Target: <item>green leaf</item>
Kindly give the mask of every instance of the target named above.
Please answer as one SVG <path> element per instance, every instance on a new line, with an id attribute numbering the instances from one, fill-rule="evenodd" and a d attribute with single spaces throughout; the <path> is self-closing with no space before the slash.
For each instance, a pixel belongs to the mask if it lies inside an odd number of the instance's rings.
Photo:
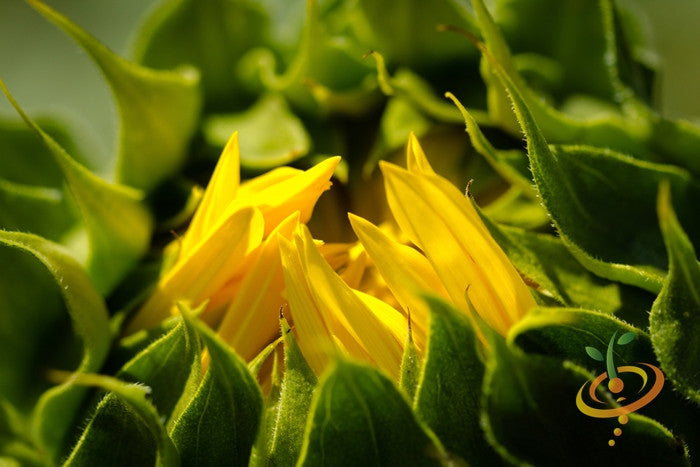
<path id="1" fill-rule="evenodd" d="M 590 346 L 586 346 L 585 348 L 586 352 L 589 356 L 595 360 L 600 361 L 604 361 L 604 358 L 602 354 L 599 350 L 595 348 Z"/>
<path id="2" fill-rule="evenodd" d="M 396 149 L 404 146 L 410 135 L 413 132 L 419 137 L 428 131 L 432 125 L 429 119 L 408 99 L 400 96 L 389 99 L 381 119 L 380 126 L 383 140 L 387 149 Z"/>
<path id="3" fill-rule="evenodd" d="M 175 328 L 159 339 L 152 343 L 124 366 L 117 375 L 119 379 L 130 382 L 143 384 L 151 388 L 150 399 L 160 414 L 164 416 L 166 420 L 171 420 L 179 415 L 174 409 L 179 400 L 189 400 L 193 394 L 187 392 L 192 390 L 187 383 L 191 379 L 195 379 L 197 383 L 201 377 L 200 354 L 198 337 L 189 324 L 181 319 Z"/>
<path id="4" fill-rule="evenodd" d="M 277 350 L 278 346 L 283 340 L 285 336 L 280 336 L 279 338 L 269 344 L 262 350 L 251 360 L 248 363 L 248 368 L 251 374 L 257 378 L 263 366 L 268 360 L 269 357 Z"/>
<path id="5" fill-rule="evenodd" d="M 537 290 L 547 296 L 551 296 L 562 304 L 610 313 L 614 313 L 641 325 L 646 325 L 648 311 L 653 300 L 653 296 L 644 291 L 600 278 L 585 269 L 569 251 L 562 240 L 551 235 L 531 232 L 520 228 L 498 225 L 482 212 L 482 219 L 490 232 L 518 269 Z"/>
<path id="6" fill-rule="evenodd" d="M 54 276 L 43 264 L 25 250 L 7 245 L 4 240 L 6 233 L 2 231 L 0 245 L 0 264 L 12 266 L 0 268 L 0 309 L 7 311 L 0 313 L 0 397 L 4 398 L 23 415 L 28 416 L 42 392 L 51 387 L 42 375 L 48 364 L 54 366 L 77 367 L 79 363 L 74 337 L 70 331 L 70 322 L 61 292 Z"/>
<path id="7" fill-rule="evenodd" d="M 107 311 L 103 299 L 94 289 L 84 271 L 63 248 L 38 236 L 16 232 L 0 232 L 0 243 L 28 254 L 43 265 L 52 277 L 68 312 L 75 335 L 83 342 L 82 354 L 76 371 L 83 372 L 95 371 L 101 366 L 107 355 L 111 340 Z M 42 447 L 54 457 L 58 457 L 77 410 L 85 393 L 83 389 L 64 384 L 49 390 L 42 395 L 35 407 L 33 429 L 35 437 Z M 55 301 L 46 300 L 45 292 L 32 288 L 45 283 L 43 280 L 36 282 L 19 274 L 13 277 L 15 283 L 3 280 L 3 286 L 19 287 L 24 293 L 21 301 L 14 303 L 10 302 L 7 309 L 10 315 L 20 315 L 35 309 L 37 314 L 31 313 L 27 318 L 38 320 L 46 319 L 45 325 L 55 325 L 55 312 L 62 311 Z M 1 351 L 1 355 L 12 356 L 7 363 L 11 365 L 13 360 L 19 362 L 27 356 L 21 354 L 21 349 L 29 344 L 28 356 L 40 349 L 54 353 L 58 350 L 45 348 L 33 338 L 41 338 L 42 334 L 35 334 L 38 326 L 28 325 L 27 333 L 16 336 L 26 343 L 19 346 L 12 345 L 18 338 L 0 339 L 9 348 Z M 19 321 L 12 319 L 6 329 L 16 332 L 21 329 Z M 48 357 L 36 355 L 41 365 L 46 365 Z M 2 296 L 13 297 L 9 290 Z M 22 387 L 22 391 L 32 393 Z"/>
<path id="8" fill-rule="evenodd" d="M 603 368 L 600 364 L 593 363 L 588 356 L 598 361 L 604 361 L 603 355 L 598 349 L 607 347 L 611 336 L 616 333 L 621 334 L 644 335 L 646 340 L 642 339 L 624 347 L 614 346 L 614 358 L 617 364 L 631 364 L 637 361 L 654 361 L 654 356 L 644 332 L 610 315 L 594 311 L 570 308 L 541 307 L 533 309 L 512 328 L 507 338 L 528 354 L 533 353 L 570 360 L 593 371 Z M 595 356 L 588 350 L 592 349 Z"/>
<path id="9" fill-rule="evenodd" d="M 149 387 L 137 384 L 129 384 L 112 377 L 92 374 L 80 374 L 72 376 L 71 381 L 76 384 L 94 386 L 107 390 L 111 393 L 100 402 L 97 409 L 99 415 L 91 420 L 73 452 L 63 465 L 68 466 L 91 465 L 96 459 L 100 459 L 101 465 L 123 465 L 140 466 L 154 465 L 158 467 L 175 467 L 180 465 L 178 452 L 163 425 L 157 410 L 146 397 L 152 391 Z M 155 445 L 155 453 L 149 449 L 144 449 L 149 441 Z"/>
<path id="10" fill-rule="evenodd" d="M 692 232 L 700 232 L 700 224 L 694 210 L 700 201 L 700 187 L 686 171 L 675 167 L 641 161 L 607 150 L 584 146 L 548 146 L 519 90 L 499 65 L 495 63 L 497 73 L 512 100 L 515 112 L 528 141 L 528 154 L 534 178 L 544 203 L 550 213 L 563 241 L 579 262 L 597 275 L 643 288 L 656 293 L 661 287 L 666 261 L 662 239 L 657 225 L 652 221 L 657 187 L 661 180 L 668 179 L 678 200 L 679 210 L 688 221 Z"/>
<path id="11" fill-rule="evenodd" d="M 360 364 L 339 360 L 322 377 L 312 403 L 299 465 L 439 465 L 442 456 L 441 447 L 437 446 L 415 418 L 403 395 L 387 377 L 376 369 Z"/>
<path id="12" fill-rule="evenodd" d="M 700 174 L 700 163 L 696 156 L 700 147 L 700 129 L 687 122 L 670 120 L 659 115 L 633 95 L 632 89 L 647 97 L 649 90 L 647 71 L 627 56 L 628 48 L 638 45 L 627 43 L 624 35 L 619 35 L 619 21 L 628 22 L 629 12 L 621 12 L 618 2 L 605 1 L 571 5 L 560 2 L 510 2 L 507 8 L 499 8 L 499 20 L 508 33 L 512 34 L 512 28 L 527 24 L 527 29 L 521 29 L 513 35 L 514 46 L 541 50 L 553 49 L 545 54 L 557 57 L 566 76 L 561 80 L 567 87 L 573 85 L 568 92 L 585 91 L 622 102 L 622 108 L 602 113 L 595 112 L 573 118 L 559 111 L 537 96 L 517 74 L 505 41 L 481 1 L 475 3 L 475 8 L 484 37 L 490 51 L 519 90 L 541 128 L 544 135 L 550 142 L 568 144 L 587 144 L 611 149 L 645 160 L 676 164 L 696 175 Z M 506 107 L 507 103 L 502 90 L 493 77 L 492 64 L 487 66 L 485 77 L 489 90 L 489 110 L 497 122 L 513 133 L 518 134 Z M 572 35 L 563 41 L 553 39 L 547 34 L 530 34 L 532 22 L 522 19 L 538 14 L 540 8 L 547 12 L 545 16 L 560 15 L 568 23 L 560 28 L 543 28 L 551 34 Z M 579 48 L 580 40 L 585 40 L 590 47 Z M 592 75 L 588 70 L 600 70 Z"/>
<path id="13" fill-rule="evenodd" d="M 108 371 L 116 372 L 133 359 L 142 351 L 176 327 L 179 323 L 177 316 L 163 321 L 159 325 L 149 329 L 144 329 L 130 335 L 123 337 L 116 342 L 110 354 Z M 119 318 L 115 316 L 112 320 L 113 327 Z"/>
<path id="14" fill-rule="evenodd" d="M 67 198 L 61 190 L 52 188 L 19 184 L 0 178 L 0 227 L 5 230 L 30 232 L 60 243 L 77 223 L 78 215 L 68 202 Z"/>
<path id="15" fill-rule="evenodd" d="M 491 351 L 484 382 L 484 405 L 483 420 L 488 437 L 502 455 L 512 462 L 536 465 L 592 465 L 604 460 L 613 464 L 666 465 L 689 465 L 689 459 L 680 442 L 665 428 L 658 423 L 644 416 L 632 413 L 627 424 L 619 425 L 615 416 L 609 419 L 588 417 L 579 411 L 575 403 L 576 395 L 590 375 L 573 364 L 535 355 L 525 355 L 518 349 L 505 344 L 501 336 L 490 336 Z M 620 437 L 613 436 L 613 429 L 622 427 Z M 611 449 L 607 442 L 614 438 L 615 444 Z"/>
<path id="16" fill-rule="evenodd" d="M 179 170 L 184 160 L 189 142 L 196 128 L 201 102 L 198 88 L 199 76 L 194 68 L 188 67 L 175 71 L 156 71 L 133 64 L 116 55 L 78 26 L 38 0 L 25 0 L 36 10 L 73 38 L 91 57 L 100 68 L 113 91 L 119 112 L 120 124 L 119 152 L 116 167 L 116 178 L 118 182 L 149 191 Z"/>
<path id="17" fill-rule="evenodd" d="M 4 398 L 0 397 L 0 465 L 4 465 L 3 461 L 11 466 L 26 466 L 31 467 L 38 466 L 42 466 L 46 464 L 46 459 L 42 459 L 40 450 L 36 448 L 28 435 L 27 437 L 26 421 Z"/>
<path id="18" fill-rule="evenodd" d="M 481 68 L 482 77 L 487 89 L 486 101 L 489 117 L 504 129 L 512 134 L 517 134 L 518 126 L 512 112 L 508 97 L 503 88 L 498 82 L 496 71 L 492 69 L 493 65 L 488 62 L 488 57 L 482 57 Z M 482 0 L 473 0 L 472 5 L 483 38 L 490 52 L 510 76 L 514 76 L 517 83 L 523 84 L 515 69 L 508 46 Z"/>
<path id="19" fill-rule="evenodd" d="M 562 89 L 556 89 L 558 96 L 577 93 L 593 95 L 613 101 L 615 88 L 609 72 L 610 68 L 616 65 L 606 53 L 608 49 L 608 36 L 613 32 L 605 14 L 610 9 L 606 2 L 599 1 L 574 3 L 554 0 L 500 2 L 498 8 L 494 10 L 495 19 L 512 48 L 514 53 L 533 52 L 549 57 L 559 64 L 563 73 L 561 80 Z M 553 27 L 548 18 L 556 18 L 557 27 Z M 582 38 L 587 38 L 585 48 L 581 43 Z M 538 33 L 532 34 L 535 29 Z"/>
<path id="20" fill-rule="evenodd" d="M 517 72 L 505 40 L 482 1 L 475 1 L 474 6 L 488 50 L 480 46 L 485 55 L 482 68 L 484 77 L 488 90 L 488 109 L 493 121 L 512 134 L 519 136 L 520 131 L 511 111 L 510 102 L 506 95 L 513 92 L 501 82 L 504 71 L 512 82 L 511 87 L 517 88 L 523 101 L 529 106 L 545 136 L 550 142 L 569 144 L 585 144 L 608 148 L 628 154 L 632 154 L 637 158 L 651 160 L 663 160 L 662 155 L 655 154 L 646 143 L 651 135 L 649 118 L 640 118 L 640 110 L 632 107 L 627 117 L 619 111 L 577 119 L 568 116 L 551 106 L 528 86 Z M 610 57 L 611 66 L 608 75 L 615 90 L 620 96 L 627 97 L 628 90 L 621 88 L 614 69 L 616 62 L 615 38 L 610 27 L 606 26 L 606 57 Z M 604 22 L 610 22 L 608 7 L 601 3 Z M 584 39 L 591 40 L 587 33 Z"/>
<path id="21" fill-rule="evenodd" d="M 149 402 L 158 414 L 159 426 L 158 430 L 165 430 L 164 424 L 168 420 L 172 421 L 179 416 L 178 401 L 183 404 L 190 400 L 201 378 L 201 370 L 199 362 L 199 344 L 197 335 L 186 322 L 180 320 L 176 326 L 142 350 L 117 373 L 117 378 L 125 382 L 131 382 L 148 388 Z M 122 400 L 120 394 L 109 394 L 100 402 L 69 459 L 78 464 L 91 459 L 109 459 L 110 465 L 142 465 L 153 464 L 153 458 L 159 444 L 153 436 L 153 427 L 134 410 L 129 401 Z M 112 452 L 115 448 L 112 444 L 115 432 L 124 437 L 123 441 L 129 448 L 115 456 Z"/>
<path id="22" fill-rule="evenodd" d="M 395 96 L 405 100 L 418 110 L 431 118 L 448 123 L 459 123 L 463 121 L 459 112 L 434 91 L 430 84 L 426 80 L 409 69 L 401 68 L 394 75 L 390 76 L 382 55 L 376 51 L 371 53 L 375 60 L 376 64 L 378 84 L 382 92 L 388 96 Z M 489 121 L 489 117 L 483 112 L 471 111 L 478 116 L 480 122 Z M 420 130 L 416 128 L 414 132 Z"/>
<path id="23" fill-rule="evenodd" d="M 276 409 L 271 413 L 272 419 L 266 428 L 266 432 L 261 434 L 267 437 L 264 456 L 258 453 L 260 465 L 295 465 L 301 451 L 305 428 L 313 393 L 318 383 L 317 378 L 304 358 L 293 334 L 286 320 L 282 317 L 281 326 L 285 344 L 285 368 L 283 376 L 280 395 L 276 405 Z"/>
<path id="24" fill-rule="evenodd" d="M 300 119 L 292 114 L 284 99 L 278 94 L 268 94 L 261 97 L 250 109 L 238 114 L 218 115 L 210 117 L 204 122 L 204 135 L 209 144 L 223 148 L 233 132 L 239 131 L 241 165 L 250 169 L 267 169 L 287 164 L 307 154 L 311 145 L 310 139 Z"/>
<path id="25" fill-rule="evenodd" d="M 665 372 L 681 391 L 698 404 L 700 404 L 700 356 L 698 352 L 700 346 L 700 266 L 692 243 L 678 221 L 671 202 L 671 196 L 668 184 L 664 183 L 659 190 L 658 203 L 658 211 L 659 219 L 669 257 L 669 271 L 659 295 L 654 303 L 650 317 L 650 328 L 654 349 Z"/>
<path id="26" fill-rule="evenodd" d="M 414 401 L 419 381 L 421 366 L 421 360 L 416 346 L 413 340 L 410 325 L 410 316 L 409 319 L 409 332 L 404 347 L 400 371 L 399 387 L 403 390 L 410 400 Z"/>
<path id="27" fill-rule="evenodd" d="M 674 163 L 686 168 L 695 176 L 700 176 L 700 158 L 696 157 L 700 150 L 700 129 L 687 121 L 681 120 L 676 121 L 662 117 L 648 109 L 642 108 L 642 113 L 646 113 L 652 124 L 652 132 L 650 144 L 671 163 Z"/>
<path id="28" fill-rule="evenodd" d="M 551 223 L 548 213 L 539 200 L 536 201 L 526 196 L 520 188 L 513 186 L 497 199 L 485 206 L 482 210 L 491 220 L 498 223 L 522 228 L 528 230 L 537 230 L 543 228 Z"/>
<path id="29" fill-rule="evenodd" d="M 181 415 L 172 425 L 171 435 L 180 453 L 183 465 L 216 466 L 226 464 L 247 465 L 260 423 L 263 403 L 260 388 L 243 361 L 205 325 L 194 320 L 185 313 L 185 319 L 189 320 L 205 344 L 211 358 L 207 372 L 193 397 L 184 409 Z"/>
<path id="30" fill-rule="evenodd" d="M 0 172 L 4 180 L 23 185 L 60 189 L 63 183 L 63 178 L 61 169 L 48 149 L 36 136 L 35 132 L 23 122 L 12 119 L 0 118 L 0 146 L 3 156 L 0 160 Z M 41 118 L 37 118 L 37 123 L 63 147 L 69 152 L 77 152 L 78 148 L 70 134 L 75 131 L 66 121 L 55 118 Z"/>
<path id="31" fill-rule="evenodd" d="M 625 0 L 605 1 L 604 8 L 609 14 L 609 20 L 613 34 L 608 34 L 608 50 L 615 53 L 616 61 L 610 61 L 610 65 L 615 65 L 617 74 L 623 85 L 647 102 L 656 100 L 654 94 L 654 81 L 657 77 L 656 73 L 660 68 L 661 61 L 656 46 L 649 12 L 639 8 L 633 3 Z M 622 88 L 623 98 L 628 97 L 630 93 Z"/>
<path id="32" fill-rule="evenodd" d="M 266 460 L 269 459 L 269 443 L 272 434 L 271 432 L 276 422 L 279 409 L 279 403 L 281 395 L 282 378 L 279 360 L 279 352 L 275 351 L 272 355 L 272 365 L 270 379 L 270 387 L 265 400 L 261 426 L 258 432 L 258 436 L 252 450 L 249 462 L 249 466 L 267 465 Z M 284 339 L 284 336 L 280 336 L 280 340 Z M 296 458 L 291 461 L 296 462 Z"/>
<path id="33" fill-rule="evenodd" d="M 85 261 L 88 272 L 98 291 L 104 293 L 110 291 L 123 276 L 148 249 L 150 239 L 152 219 L 146 208 L 141 202 L 144 193 L 124 186 L 108 183 L 90 172 L 71 157 L 23 111 L 0 79 L 0 87 L 10 102 L 25 122 L 39 137 L 48 148 L 61 171 L 69 190 L 79 209 L 88 235 L 89 250 L 85 260 L 78 251 L 74 255 Z"/>
<path id="34" fill-rule="evenodd" d="M 565 242 L 576 258 L 590 270 L 601 276 L 638 286 L 653 292 L 659 291 L 666 265 L 660 233 L 657 226 L 652 222 L 655 188 L 662 179 L 669 179 L 679 199 L 679 204 L 694 230 L 698 230 L 697 217 L 692 214 L 700 199 L 700 190 L 688 173 L 672 167 L 640 162 L 615 153 L 583 147 L 556 147 L 546 151 L 534 147 L 529 153 L 534 174 L 544 202 Z"/>
<path id="35" fill-rule="evenodd" d="M 216 111 L 229 104 L 240 105 L 242 99 L 240 85 L 234 73 L 236 63 L 249 48 L 262 43 L 268 30 L 268 18 L 259 2 L 219 0 L 168 0 L 160 3 L 138 33 L 134 46 L 134 55 L 139 63 L 158 69 L 170 69 L 186 64 L 191 64 L 201 71 L 201 84 L 204 94 L 207 108 Z M 244 95 L 243 99 L 247 100 L 248 96 Z"/>
<path id="36" fill-rule="evenodd" d="M 3 155 L 0 160 L 0 228 L 37 234 L 49 240 L 68 245 L 71 231 L 79 225 L 79 214 L 69 200 L 70 196 L 63 185 L 63 177 L 60 169 L 47 147 L 24 122 L 0 120 L 0 151 Z M 46 131 L 70 146 L 74 146 L 64 127 L 52 119 L 41 119 Z"/>
<path id="37" fill-rule="evenodd" d="M 610 315 L 579 309 L 553 308 L 537 308 L 530 311 L 509 333 L 508 340 L 529 355 L 541 355 L 571 362 L 590 371 L 597 375 L 606 370 L 606 364 L 594 363 L 584 351 L 587 347 L 593 345 L 597 348 L 606 348 L 614 335 L 635 335 L 634 339 L 626 344 L 613 346 L 612 358 L 616 367 L 627 365 L 638 366 L 640 362 L 656 365 L 656 359 L 649 336 L 644 332 Z M 700 407 L 689 405 L 687 400 L 671 385 L 670 381 L 666 381 L 660 394 L 638 412 L 661 423 L 687 444 L 691 454 L 700 451 Z M 639 379 L 626 380 L 626 392 L 621 395 L 636 401 Z"/>
<path id="38" fill-rule="evenodd" d="M 526 157 L 520 151 L 516 152 L 514 158 L 512 152 L 498 151 L 493 147 L 482 132 L 473 116 L 461 103 L 455 96 L 448 92 L 446 95 L 456 105 L 463 117 L 466 125 L 466 130 L 469 135 L 472 145 L 501 176 L 512 184 L 520 188 L 524 194 L 531 198 L 536 199 L 538 195 L 536 188 L 532 186 L 532 179 Z"/>
<path id="39" fill-rule="evenodd" d="M 67 467 L 73 466 L 77 467 L 89 465 L 97 459 L 106 467 L 115 467 L 127 465 L 138 467 L 149 467 L 155 465 L 157 444 L 143 421 L 127 402 L 113 394 L 109 394 L 100 401 L 95 410 L 95 414 L 90 420 L 73 450 L 63 465 Z"/>
<path id="40" fill-rule="evenodd" d="M 305 22 L 298 47 L 287 53 L 279 53 L 266 47 L 259 47 L 246 54 L 237 65 L 237 73 L 250 89 L 282 92 L 294 107 L 313 113 L 338 112 L 353 115 L 362 115 L 377 102 L 376 82 L 371 74 L 371 66 L 361 60 L 368 48 L 360 44 L 351 32 L 352 25 L 348 24 L 359 12 L 346 2 L 335 2 L 319 5 L 314 1 L 307 1 Z"/>
<path id="41" fill-rule="evenodd" d="M 416 413 L 433 431 L 443 444 L 447 451 L 460 457 L 471 465 L 498 465 L 501 459 L 487 444 L 480 422 L 481 402 L 481 388 L 484 372 L 484 364 L 477 348 L 479 344 L 474 331 L 465 315 L 439 299 L 426 298 L 431 310 L 429 338 L 427 350 L 414 405 Z"/>
<path id="42" fill-rule="evenodd" d="M 382 53 L 390 64 L 400 64 L 416 70 L 425 71 L 451 60 L 472 61 L 476 58 L 476 52 L 471 44 L 455 35 L 441 34 L 437 28 L 441 25 L 458 23 L 470 29 L 475 30 L 474 19 L 452 1 L 442 1 L 427 3 L 417 0 L 401 2 L 400 8 L 393 8 L 391 14 L 387 14 L 386 5 L 370 0 L 361 0 L 358 5 L 367 24 L 362 26 L 368 31 L 367 46 Z"/>

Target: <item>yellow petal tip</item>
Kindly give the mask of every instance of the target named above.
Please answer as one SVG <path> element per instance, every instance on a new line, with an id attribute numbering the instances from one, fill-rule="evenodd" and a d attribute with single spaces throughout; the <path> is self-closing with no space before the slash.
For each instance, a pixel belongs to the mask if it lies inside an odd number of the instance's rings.
<path id="1" fill-rule="evenodd" d="M 407 167 L 410 172 L 416 173 L 433 174 L 435 173 L 428 161 L 426 156 L 417 138 L 413 132 L 410 133 L 407 149 Z"/>

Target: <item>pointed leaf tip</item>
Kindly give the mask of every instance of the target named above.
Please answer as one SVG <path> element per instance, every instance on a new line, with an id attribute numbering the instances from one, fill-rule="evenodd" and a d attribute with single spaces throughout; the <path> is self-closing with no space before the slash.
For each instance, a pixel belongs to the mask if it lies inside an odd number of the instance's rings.
<path id="1" fill-rule="evenodd" d="M 89 55 L 102 72 L 112 90 L 118 109 L 120 121 L 119 152 L 117 160 L 117 180 L 124 184 L 149 191 L 176 172 L 184 161 L 188 144 L 196 128 L 201 107 L 201 97 L 199 87 L 199 72 L 191 67 L 182 67 L 173 71 L 163 71 L 146 68 L 130 62 L 113 52 L 86 31 L 63 15 L 38 0 L 26 0 L 30 6 L 76 41 Z"/>

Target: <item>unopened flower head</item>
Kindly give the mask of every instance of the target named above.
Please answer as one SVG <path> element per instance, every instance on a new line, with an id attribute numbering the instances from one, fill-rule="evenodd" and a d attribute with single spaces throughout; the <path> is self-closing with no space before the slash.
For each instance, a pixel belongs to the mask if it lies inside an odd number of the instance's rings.
<path id="1" fill-rule="evenodd" d="M 394 218 L 380 227 L 350 213 L 350 222 L 359 240 L 354 244 L 326 244 L 313 238 L 306 224 L 320 195 L 330 187 L 330 178 L 340 159 L 332 157 L 306 171 L 283 167 L 240 184 L 238 139 L 235 133 L 225 148 L 186 234 L 174 244 L 176 259 L 160 280 L 156 289 L 129 324 L 128 332 L 154 326 L 172 314 L 175 301 L 184 301 L 196 306 L 207 303 L 201 317 L 245 359 L 250 360 L 279 334 L 278 309 L 286 308 L 301 349 L 312 368 L 319 374 L 336 355 L 346 355 L 375 364 L 397 378 L 411 314 L 412 338 L 420 352 L 426 348 L 429 310 L 422 296 L 432 294 L 453 303 L 471 317 L 471 304 L 483 321 L 503 335 L 535 303 L 519 274 L 490 235 L 471 202 L 455 186 L 434 172 L 416 138 L 412 134 L 408 144 L 406 169 L 387 163 L 381 163 L 388 203 Z"/>
<path id="2" fill-rule="evenodd" d="M 240 183 L 240 158 L 238 135 L 234 133 L 225 147 L 200 204 L 185 235 L 174 243 L 176 260 L 160 279 L 154 292 L 129 323 L 127 333 L 155 326 L 176 311 L 175 301 L 184 301 L 195 307 L 209 301 L 200 318 L 218 329 L 220 334 L 245 358 L 250 359 L 275 337 L 279 327 L 277 310 L 283 303 L 280 293 L 282 288 L 281 269 L 277 244 L 279 238 L 290 238 L 297 225 L 308 220 L 320 195 L 331 186 L 330 179 L 340 159 L 336 157 L 329 158 L 306 171 L 285 167 L 278 168 L 246 182 Z"/>
<path id="3" fill-rule="evenodd" d="M 481 320 L 503 335 L 535 304 L 525 283 L 488 231 L 470 200 L 449 182 L 434 172 L 416 138 L 411 135 L 408 147 L 407 170 L 392 164 L 382 163 L 388 202 L 402 235 L 408 238 L 410 244 L 399 241 L 389 228 L 382 229 L 360 217 L 350 214 L 350 222 L 369 260 L 366 271 L 377 270 L 381 282 L 395 299 L 395 306 L 348 285 L 325 261 L 304 225 L 298 228 L 292 240 L 280 240 L 287 298 L 301 348 L 312 367 L 320 373 L 336 351 L 376 364 L 394 376 L 398 375 L 410 311 L 413 338 L 420 351 L 426 346 L 429 309 L 423 299 L 424 294 L 436 295 L 452 303 L 472 319 L 472 305 Z"/>

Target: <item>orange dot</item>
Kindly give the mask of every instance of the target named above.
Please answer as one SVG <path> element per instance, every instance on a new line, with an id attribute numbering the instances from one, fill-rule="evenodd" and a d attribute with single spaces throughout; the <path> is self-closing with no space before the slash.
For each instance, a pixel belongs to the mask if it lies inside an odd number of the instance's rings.
<path id="1" fill-rule="evenodd" d="M 613 446 L 615 445 L 615 441 L 612 439 L 608 441 L 608 445 L 612 447 Z"/>
<path id="2" fill-rule="evenodd" d="M 620 415 L 618 418 L 618 422 L 623 425 L 629 422 L 627 421 L 629 420 L 627 415 Z"/>
<path id="3" fill-rule="evenodd" d="M 619 428 L 615 428 L 614 431 L 614 435 L 616 436 L 620 436 L 622 434 L 622 430 Z"/>
<path id="4" fill-rule="evenodd" d="M 609 380 L 608 385 L 608 389 L 613 393 L 619 393 L 624 388 L 624 384 L 622 380 L 620 378 L 616 377 Z"/>

